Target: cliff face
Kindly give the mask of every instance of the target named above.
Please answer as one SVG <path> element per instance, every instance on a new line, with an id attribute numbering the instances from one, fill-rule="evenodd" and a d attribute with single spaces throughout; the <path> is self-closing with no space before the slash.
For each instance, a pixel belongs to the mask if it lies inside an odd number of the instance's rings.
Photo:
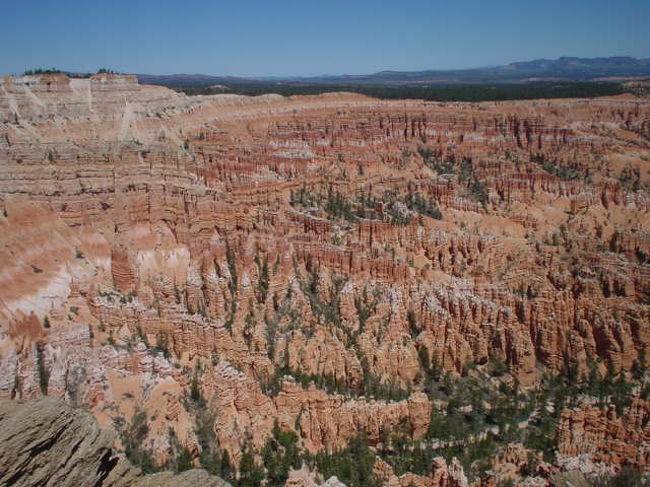
<path id="1" fill-rule="evenodd" d="M 650 441 L 650 404 L 646 401 L 637 399 L 632 404 L 620 417 L 613 406 L 604 410 L 592 405 L 585 405 L 576 410 L 566 410 L 563 414 L 558 429 L 558 449 L 561 454 L 570 457 L 588 454 L 594 461 L 606 464 L 626 464 L 647 469 L 650 464 L 650 452 L 648 448 Z"/>
<path id="2" fill-rule="evenodd" d="M 44 398 L 24 404 L 5 400 L 0 401 L 0 481 L 3 485 L 86 486 L 188 486 L 201 484 L 211 487 L 228 487 L 227 483 L 200 470 L 190 470 L 180 475 L 160 474 L 145 476 L 114 450 L 114 437 L 106 431 L 100 430 L 90 414 L 71 408 L 62 401 L 50 398 Z"/>
<path id="3" fill-rule="evenodd" d="M 432 401 L 424 394 L 425 363 L 456 375 L 496 362 L 505 364 L 518 385 L 535 388 L 544 370 L 554 375 L 575 369 L 584 374 L 590 361 L 626 375 L 650 354 L 650 268 L 647 121 L 650 103 L 632 98 L 468 104 L 409 101 L 382 102 L 351 94 L 285 98 L 271 95 L 253 98 L 230 95 L 191 98 L 162 88 L 138 85 L 133 77 L 110 75 L 70 81 L 64 74 L 0 79 L 0 396 L 33 400 L 45 393 L 91 409 L 102 426 L 145 410 L 149 429 L 145 444 L 162 463 L 173 449 L 171 436 L 197 455 L 202 449 L 186 399 L 194 382 L 214 418 L 219 445 L 237 462 L 247 447 L 262 448 L 275 422 L 299 435 L 301 446 L 311 452 L 341 448 L 360 431 L 375 445 L 390 431 L 408 425 L 408 437 L 418 441 L 429 428 Z M 563 429 L 560 445 L 576 444 Z M 632 448 L 644 439 L 624 437 Z M 570 455 L 588 448 L 562 447 Z M 606 440 L 593 434 L 590 445 Z"/>

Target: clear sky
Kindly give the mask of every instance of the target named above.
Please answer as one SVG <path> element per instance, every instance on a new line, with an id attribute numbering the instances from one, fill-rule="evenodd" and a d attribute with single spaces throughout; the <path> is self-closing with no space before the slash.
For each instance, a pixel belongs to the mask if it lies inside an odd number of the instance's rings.
<path id="1" fill-rule="evenodd" d="M 0 74 L 19 74 L 29 68 L 48 67 L 77 71 L 94 71 L 103 66 L 121 72 L 154 74 L 195 73 L 222 75 L 268 76 L 372 73 L 384 69 L 407 70 L 461 68 L 494 65 L 546 57 L 574 56 L 589 57 L 625 55 L 650 59 L 650 0 L 521 0 L 513 1 L 491 0 L 443 1 L 429 0 L 346 0 L 285 0 L 248 1 L 244 0 L 0 0 Z"/>

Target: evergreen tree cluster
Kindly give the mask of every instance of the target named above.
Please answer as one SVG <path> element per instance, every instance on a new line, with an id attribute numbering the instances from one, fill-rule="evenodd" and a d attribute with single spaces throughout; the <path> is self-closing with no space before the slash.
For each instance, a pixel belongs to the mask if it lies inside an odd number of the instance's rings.
<path id="1" fill-rule="evenodd" d="M 270 93 L 276 93 L 284 96 L 303 95 L 311 95 L 332 92 L 354 92 L 381 99 L 419 99 L 437 101 L 488 101 L 551 98 L 587 98 L 622 94 L 630 89 L 618 82 L 536 82 L 511 84 L 507 83 L 464 84 L 421 86 L 354 84 L 340 84 L 272 83 L 260 81 L 223 82 L 232 93 L 254 96 Z M 214 80 L 183 81 L 155 81 L 155 82 L 189 95 L 206 94 L 214 94 Z"/>
<path id="2" fill-rule="evenodd" d="M 570 181 L 577 180 L 583 177 L 583 173 L 582 172 L 577 164 L 569 165 L 563 164 L 555 159 L 549 159 L 543 154 L 531 154 L 530 157 L 531 162 L 538 164 L 543 170 L 549 174 L 553 175 L 564 181 Z"/>
<path id="3" fill-rule="evenodd" d="M 409 192 L 400 200 L 403 201 L 408 208 L 422 215 L 438 220 L 442 220 L 443 216 L 437 204 L 429 199 L 424 197 L 418 192 Z"/>
<path id="4" fill-rule="evenodd" d="M 35 69 L 27 70 L 22 74 L 25 76 L 35 75 L 46 74 L 55 74 L 62 73 L 62 71 L 56 68 L 37 68 Z"/>

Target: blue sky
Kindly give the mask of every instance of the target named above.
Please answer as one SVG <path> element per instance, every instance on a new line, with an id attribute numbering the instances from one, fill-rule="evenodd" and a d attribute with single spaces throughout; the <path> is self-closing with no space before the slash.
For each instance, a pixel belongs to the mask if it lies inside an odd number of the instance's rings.
<path id="1" fill-rule="evenodd" d="M 545 57 L 575 56 L 588 57 L 623 55 L 650 58 L 650 0 L 626 0 L 460 1 L 304 0 L 300 1 L 138 0 L 1 0 L 0 5 L 0 74 L 18 74 L 29 68 L 54 67 L 67 70 L 94 71 L 103 66 L 123 72 L 160 74 L 185 73 L 256 76 L 308 75 L 376 72 L 385 69 L 409 70 L 477 67 Z"/>

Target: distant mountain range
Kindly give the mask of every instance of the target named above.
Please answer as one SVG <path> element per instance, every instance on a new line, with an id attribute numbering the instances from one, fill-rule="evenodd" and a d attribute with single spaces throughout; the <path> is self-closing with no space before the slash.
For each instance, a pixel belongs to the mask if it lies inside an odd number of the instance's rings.
<path id="1" fill-rule="evenodd" d="M 650 59 L 638 59 L 630 57 L 614 57 L 592 58 L 562 57 L 554 60 L 544 59 L 512 63 L 502 66 L 452 70 L 396 71 L 382 71 L 377 73 L 364 75 L 344 75 L 309 77 L 266 77 L 252 78 L 178 74 L 174 75 L 153 75 L 139 74 L 138 78 L 143 83 L 151 84 L 174 85 L 247 84 L 272 83 L 298 85 L 358 85 L 425 86 L 451 84 L 518 83 L 546 81 L 592 81 L 629 79 L 650 77 Z"/>

